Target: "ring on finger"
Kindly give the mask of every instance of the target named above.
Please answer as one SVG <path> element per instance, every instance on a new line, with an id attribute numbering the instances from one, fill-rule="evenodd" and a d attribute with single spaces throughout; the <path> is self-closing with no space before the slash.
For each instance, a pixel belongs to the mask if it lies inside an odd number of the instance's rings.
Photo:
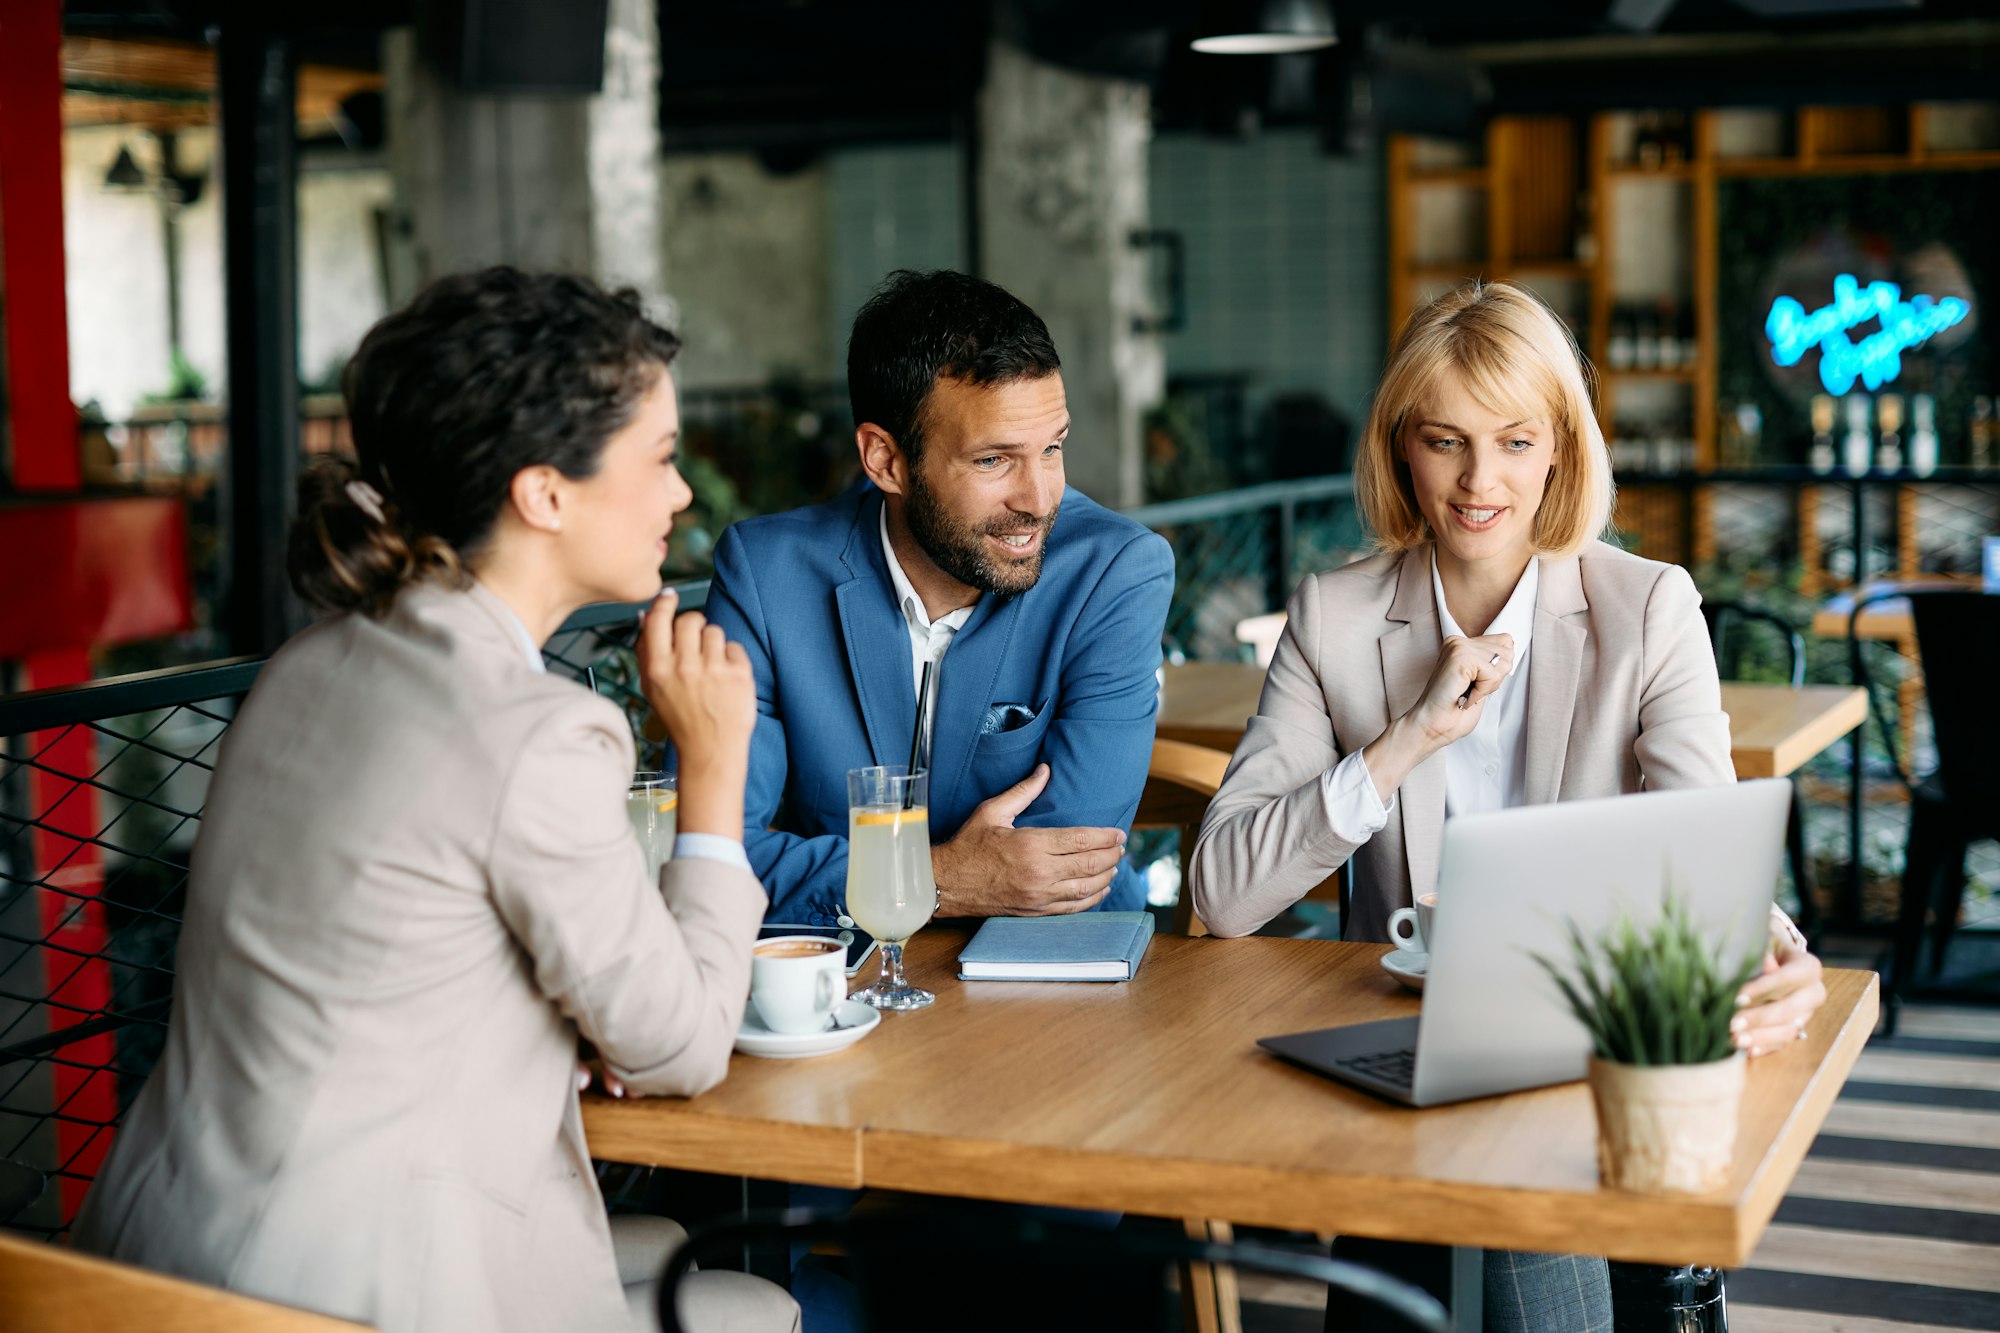
<path id="1" fill-rule="evenodd" d="M 1489 661 L 1489 666 L 1497 666 L 1501 660 L 1501 653 L 1495 652 L 1491 657 Z"/>
<path id="2" fill-rule="evenodd" d="M 1802 1017 L 1796 1020 L 1796 1039 L 1802 1041 L 1807 1038 L 1807 1020 Z"/>

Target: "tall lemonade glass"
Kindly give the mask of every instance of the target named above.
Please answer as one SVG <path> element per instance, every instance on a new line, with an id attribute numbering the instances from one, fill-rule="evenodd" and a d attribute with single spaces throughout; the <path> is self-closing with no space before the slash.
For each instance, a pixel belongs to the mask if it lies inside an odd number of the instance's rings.
<path id="1" fill-rule="evenodd" d="M 902 945 L 932 917 L 939 898 L 932 871 L 928 816 L 928 773 L 908 774 L 903 767 L 870 767 L 849 771 L 849 852 L 845 908 L 857 926 L 881 942 L 883 958 L 879 982 L 851 996 L 879 1009 L 910 1010 L 933 1004 L 935 995 L 905 982 L 902 964 Z"/>
<path id="2" fill-rule="evenodd" d="M 671 858 L 677 830 L 677 794 L 675 775 L 642 769 L 636 773 L 628 789 L 626 810 L 636 838 L 645 854 L 649 879 L 657 886 L 663 864 Z"/>

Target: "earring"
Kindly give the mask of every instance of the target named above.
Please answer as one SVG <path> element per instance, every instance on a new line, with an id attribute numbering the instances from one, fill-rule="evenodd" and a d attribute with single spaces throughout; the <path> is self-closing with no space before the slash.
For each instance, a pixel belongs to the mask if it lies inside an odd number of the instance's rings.
<path id="1" fill-rule="evenodd" d="M 548 530 L 552 533 L 558 533 L 563 529 L 559 519 L 555 519 L 551 521 Z"/>

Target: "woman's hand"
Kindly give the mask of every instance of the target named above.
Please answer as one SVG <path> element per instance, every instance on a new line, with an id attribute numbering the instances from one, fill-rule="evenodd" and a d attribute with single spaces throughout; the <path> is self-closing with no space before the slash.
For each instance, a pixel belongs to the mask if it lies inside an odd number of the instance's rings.
<path id="1" fill-rule="evenodd" d="M 626 1097 L 626 1089 L 622 1082 L 596 1059 L 586 1060 L 579 1060 L 577 1067 L 577 1089 L 579 1093 L 588 1091 L 593 1082 L 597 1083 L 606 1094 L 615 1098 Z"/>
<path id="2" fill-rule="evenodd" d="M 1500 686 L 1514 666 L 1513 636 L 1503 633 L 1470 638 L 1453 636 L 1444 640 L 1434 671 L 1415 704 L 1363 751 L 1365 764 L 1381 798 L 1386 802 L 1413 768 L 1440 749 L 1470 733 L 1482 717 L 1484 701 Z"/>
<path id="3" fill-rule="evenodd" d="M 746 653 L 696 611 L 673 616 L 678 597 L 666 589 L 646 615 L 639 635 L 638 658 L 644 694 L 669 734 L 679 758 L 679 830 L 742 838 L 742 802 L 747 778 L 749 745 L 757 720 L 755 681 Z"/>
<path id="4" fill-rule="evenodd" d="M 1731 1030 L 1735 1045 L 1753 1057 L 1776 1050 L 1805 1037 L 1809 1018 L 1827 999 L 1820 962 L 1798 939 L 1783 935 L 1775 939 L 1772 952 L 1766 955 L 1762 975 L 1747 984 L 1739 996 L 1739 1012 L 1732 1021 Z"/>
<path id="5" fill-rule="evenodd" d="M 1513 668 L 1514 646 L 1512 636 L 1504 633 L 1473 638 L 1451 637 L 1444 640 L 1434 672 L 1415 705 L 1406 714 L 1439 749 L 1472 732 L 1483 713 L 1483 702 L 1502 684 Z"/>

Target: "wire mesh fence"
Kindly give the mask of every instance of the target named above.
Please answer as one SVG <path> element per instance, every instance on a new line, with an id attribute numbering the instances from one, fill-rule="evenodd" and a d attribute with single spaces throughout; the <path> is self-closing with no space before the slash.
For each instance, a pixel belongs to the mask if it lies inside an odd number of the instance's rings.
<path id="1" fill-rule="evenodd" d="M 51 1236 L 68 1226 L 109 1144 L 111 1129 L 153 1066 L 163 1041 L 189 857 L 220 742 L 258 664 L 240 664 L 169 673 L 136 688 L 115 684 L 38 707 L 33 695 L 17 701 L 0 756 L 0 1162 L 0 1223 Z"/>

